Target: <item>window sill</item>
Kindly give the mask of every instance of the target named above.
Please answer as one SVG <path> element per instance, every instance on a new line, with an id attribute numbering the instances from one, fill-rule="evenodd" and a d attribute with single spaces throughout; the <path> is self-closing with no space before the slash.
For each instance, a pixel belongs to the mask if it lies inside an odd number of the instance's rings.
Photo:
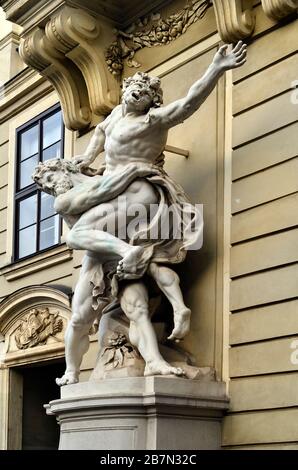
<path id="1" fill-rule="evenodd" d="M 73 251 L 67 247 L 65 243 L 45 252 L 36 254 L 36 255 L 25 260 L 21 260 L 3 267 L 0 270 L 0 274 L 4 276 L 7 281 L 12 281 L 58 264 L 60 264 L 73 258 Z"/>

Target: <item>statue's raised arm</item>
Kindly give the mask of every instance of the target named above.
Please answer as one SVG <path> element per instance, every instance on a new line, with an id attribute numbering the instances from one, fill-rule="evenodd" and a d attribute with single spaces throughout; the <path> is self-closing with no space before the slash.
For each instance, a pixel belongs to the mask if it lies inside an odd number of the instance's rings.
<path id="1" fill-rule="evenodd" d="M 96 158 L 100 153 L 104 151 L 104 149 L 106 138 L 105 131 L 107 126 L 110 122 L 113 114 L 116 108 L 115 108 L 109 116 L 103 121 L 96 126 L 94 133 L 83 155 L 78 155 L 72 160 L 75 165 L 77 165 L 80 170 L 89 167 L 89 165 L 93 163 Z"/>
<path id="2" fill-rule="evenodd" d="M 84 154 L 76 156 L 73 160 L 73 163 L 81 169 L 89 166 L 104 149 L 105 138 L 105 134 L 102 123 L 97 125 L 94 133 Z"/>
<path id="3" fill-rule="evenodd" d="M 201 105 L 209 95 L 216 85 L 219 79 L 226 70 L 236 68 L 244 64 L 246 60 L 246 44 L 239 41 L 235 47 L 228 53 L 229 44 L 221 46 L 215 55 L 212 62 L 203 76 L 192 85 L 185 97 L 163 107 L 155 109 L 150 113 L 151 120 L 160 126 L 169 128 L 181 123 L 195 112 Z"/>

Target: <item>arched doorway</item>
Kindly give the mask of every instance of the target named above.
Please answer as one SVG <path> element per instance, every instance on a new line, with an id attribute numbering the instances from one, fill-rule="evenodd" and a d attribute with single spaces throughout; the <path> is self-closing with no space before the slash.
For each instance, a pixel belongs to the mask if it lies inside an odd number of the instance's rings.
<path id="1" fill-rule="evenodd" d="M 0 303 L 0 332 L 2 340 L 0 344 L 0 389 L 2 394 L 0 408 L 0 440 L 2 449 L 53 449 L 58 448 L 59 427 L 52 416 L 47 416 L 43 405 L 54 399 L 59 397 L 59 390 L 55 383 L 55 377 L 60 376 L 64 368 L 64 335 L 67 322 L 70 316 L 70 299 L 68 295 L 57 289 L 46 286 L 34 286 L 20 290 L 13 294 Z"/>

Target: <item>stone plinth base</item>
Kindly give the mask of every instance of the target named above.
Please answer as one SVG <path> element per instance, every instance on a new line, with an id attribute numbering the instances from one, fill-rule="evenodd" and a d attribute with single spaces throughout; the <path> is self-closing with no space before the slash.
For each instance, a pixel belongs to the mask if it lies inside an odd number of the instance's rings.
<path id="1" fill-rule="evenodd" d="M 228 400 L 225 394 L 225 384 L 221 382 L 203 382 L 166 376 L 168 377 L 147 377 L 119 378 L 79 383 L 62 387 L 61 392 L 61 399 L 52 401 L 46 406 L 48 414 L 56 415 L 61 427 L 59 448 L 65 450 L 75 449 L 84 450 L 133 450 L 137 449 L 148 450 L 162 449 L 167 450 L 192 449 L 220 449 L 221 422 L 223 411 L 228 407 Z"/>

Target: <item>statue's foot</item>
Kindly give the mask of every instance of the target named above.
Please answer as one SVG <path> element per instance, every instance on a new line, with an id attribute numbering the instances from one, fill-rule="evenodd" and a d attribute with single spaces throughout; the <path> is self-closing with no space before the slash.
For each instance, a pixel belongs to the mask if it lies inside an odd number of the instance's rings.
<path id="1" fill-rule="evenodd" d="M 65 372 L 65 374 L 60 378 L 56 378 L 56 384 L 59 386 L 63 386 L 65 385 L 77 383 L 79 381 L 78 374 L 79 373 L 71 372 Z"/>
<path id="2" fill-rule="evenodd" d="M 174 313 L 174 328 L 171 334 L 168 338 L 170 340 L 174 340 L 174 341 L 178 342 L 185 337 L 188 333 L 190 329 L 190 322 L 191 310 L 186 307 L 182 310 L 175 310 Z"/>
<path id="3" fill-rule="evenodd" d="M 163 375 L 172 375 L 181 376 L 185 375 L 185 372 L 180 368 L 174 367 L 167 363 L 166 361 L 162 360 L 157 360 L 146 364 L 146 366 L 144 372 L 144 376 Z"/>
<path id="4" fill-rule="evenodd" d="M 142 277 L 147 268 L 149 262 L 153 252 L 153 247 L 146 247 L 146 248 L 139 246 L 131 246 L 126 255 L 119 262 L 117 268 L 117 275 L 118 279 L 133 279 Z"/>

